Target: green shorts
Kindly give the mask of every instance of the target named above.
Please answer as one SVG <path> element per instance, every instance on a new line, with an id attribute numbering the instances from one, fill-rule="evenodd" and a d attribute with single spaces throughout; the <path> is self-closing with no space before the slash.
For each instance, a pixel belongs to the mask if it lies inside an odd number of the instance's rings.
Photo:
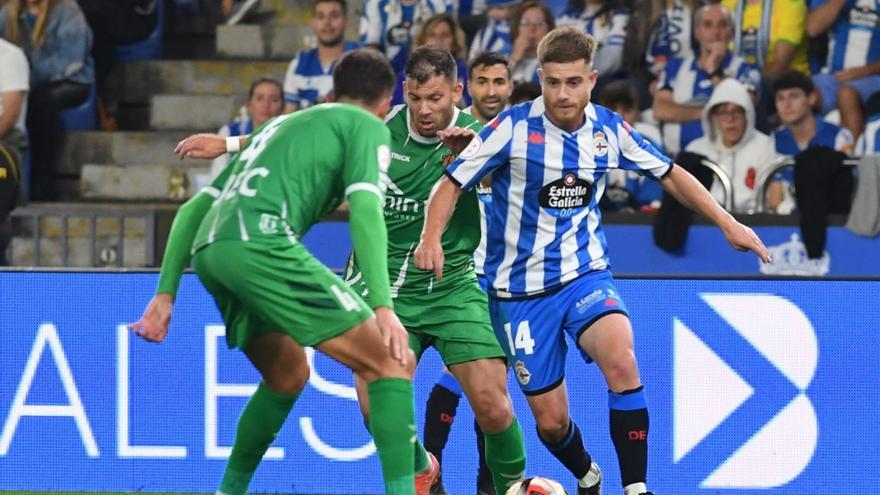
<path id="1" fill-rule="evenodd" d="M 196 274 L 213 297 L 226 325 L 227 344 L 231 347 L 245 348 L 250 340 L 262 334 L 277 332 L 288 334 L 301 346 L 312 346 L 339 335 L 356 326 L 372 316 L 372 309 L 330 270 L 314 258 L 302 244 L 283 240 L 267 242 L 218 241 L 198 251 L 194 256 L 193 263 Z"/>
<path id="2" fill-rule="evenodd" d="M 468 272 L 466 277 L 462 277 L 462 282 L 449 286 L 446 290 L 430 293 L 406 293 L 402 290 L 394 301 L 395 311 L 403 324 L 408 329 L 410 346 L 418 358 L 430 345 L 436 349 L 447 366 L 488 358 L 505 358 L 505 354 L 498 342 L 491 325 L 486 294 L 481 289 L 472 272 Z"/>

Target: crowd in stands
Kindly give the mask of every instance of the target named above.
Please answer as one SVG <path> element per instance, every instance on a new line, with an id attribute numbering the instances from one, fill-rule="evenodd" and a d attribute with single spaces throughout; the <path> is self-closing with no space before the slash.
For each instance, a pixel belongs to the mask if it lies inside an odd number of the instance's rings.
<path id="1" fill-rule="evenodd" d="M 412 48 L 427 44 L 445 47 L 455 56 L 462 83 L 467 87 L 468 61 L 489 50 L 508 59 L 516 98 L 534 98 L 540 91 L 536 49 L 539 40 L 556 26 L 575 25 L 589 33 L 598 41 L 594 67 L 601 76 L 591 99 L 620 112 L 628 123 L 671 157 L 687 152 L 713 163 L 725 179 L 706 186 L 737 213 L 752 213 L 762 205 L 770 212 L 789 213 L 799 208 L 795 193 L 803 152 L 816 148 L 833 150 L 842 170 L 848 159 L 880 153 L 880 0 L 626 0 L 513 1 L 509 0 L 365 0 L 359 19 L 360 40 L 346 40 L 345 35 L 354 15 L 345 0 L 316 0 L 310 25 L 318 46 L 298 54 L 290 63 L 283 82 L 261 79 L 253 84 L 246 107 L 227 132 L 245 132 L 281 112 L 292 112 L 332 99 L 331 75 L 336 59 L 357 46 L 370 46 L 384 53 L 400 73 Z M 81 104 L 95 85 L 100 89 L 112 60 L 107 48 L 147 35 L 155 21 L 155 0 L 7 0 L 0 11 L 0 143 L 20 154 L 29 149 L 33 172 L 32 199 L 52 199 L 50 173 L 60 148 L 60 110 Z M 659 187 L 641 177 L 611 175 L 609 188 L 621 194 L 602 204 L 606 209 L 656 210 L 662 201 Z M 793 168 L 776 170 L 779 158 L 799 163 Z M 217 0 L 224 10 L 231 10 L 234 2 Z M 397 90 L 394 102 L 403 103 L 403 90 Z M 136 26 L 121 31 L 120 25 Z"/>
<path id="2" fill-rule="evenodd" d="M 540 93 L 536 43 L 555 26 L 572 25 L 582 28 L 598 40 L 594 66 L 601 76 L 591 99 L 613 109 L 664 152 L 676 158 L 682 151 L 712 163 L 720 177 L 706 184 L 716 197 L 738 214 L 760 210 L 786 214 L 797 210 L 794 166 L 777 168 L 787 158 L 792 165 L 805 150 L 820 148 L 836 151 L 840 168 L 852 176 L 852 170 L 844 167 L 845 159 L 879 153 L 880 109 L 880 3 L 876 0 L 825 0 L 773 2 L 766 0 L 571 0 L 563 6 L 538 1 L 487 0 L 483 3 L 448 0 L 366 0 L 360 20 L 361 44 L 381 50 L 398 67 L 411 49 L 428 43 L 448 48 L 460 66 L 459 76 L 466 85 L 466 62 L 489 50 L 508 57 L 516 92 Z M 660 188 L 650 180 L 622 173 L 609 176 L 609 194 L 601 206 L 608 210 L 656 210 L 663 200 Z M 301 54 L 292 62 L 285 81 L 285 97 L 289 103 L 296 92 L 311 91 L 302 82 L 314 82 L 330 73 L 332 63 L 307 68 L 299 60 L 316 57 L 333 47 L 337 56 L 350 47 L 341 37 L 347 27 L 342 23 L 332 44 L 325 44 L 316 25 L 319 48 Z M 347 23 L 347 5 L 341 0 L 321 0 L 315 7 L 316 20 L 322 9 L 337 9 Z M 312 105 L 330 96 L 328 84 L 307 102 Z M 403 102 L 403 91 L 396 92 L 395 103 Z"/>

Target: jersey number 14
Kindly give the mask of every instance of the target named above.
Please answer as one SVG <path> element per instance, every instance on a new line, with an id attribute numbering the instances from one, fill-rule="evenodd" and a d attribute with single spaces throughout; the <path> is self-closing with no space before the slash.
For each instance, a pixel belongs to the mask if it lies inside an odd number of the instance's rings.
<path id="1" fill-rule="evenodd" d="M 532 338 L 528 321 L 522 321 L 518 324 L 515 335 L 513 335 L 511 323 L 505 323 L 504 328 L 507 338 L 510 350 L 513 355 L 517 354 L 517 350 L 522 350 L 526 356 L 534 353 L 535 342 Z"/>

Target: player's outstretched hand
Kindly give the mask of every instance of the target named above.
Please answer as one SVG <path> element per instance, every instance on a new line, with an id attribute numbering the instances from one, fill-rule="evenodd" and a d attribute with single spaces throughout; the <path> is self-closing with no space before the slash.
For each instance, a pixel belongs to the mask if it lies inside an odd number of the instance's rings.
<path id="1" fill-rule="evenodd" d="M 392 309 L 388 307 L 380 307 L 375 310 L 378 325 L 382 335 L 383 343 L 390 353 L 392 357 L 403 365 L 408 364 L 409 352 L 408 333 Z"/>
<path id="2" fill-rule="evenodd" d="M 444 145 L 452 151 L 456 155 L 460 154 L 465 149 L 476 134 L 473 130 L 457 127 L 438 131 L 437 136 L 443 141 Z"/>
<path id="3" fill-rule="evenodd" d="M 197 134 L 188 137 L 178 143 L 175 149 L 175 153 L 182 159 L 187 158 L 195 158 L 214 159 L 227 152 L 225 137 L 214 134 Z"/>
<path id="4" fill-rule="evenodd" d="M 140 320 L 130 325 L 129 328 L 134 331 L 137 335 L 150 342 L 159 343 L 163 341 L 167 334 L 169 326 L 173 304 L 173 299 L 171 295 L 167 294 L 158 294 L 151 299 Z"/>
<path id="5" fill-rule="evenodd" d="M 740 251 L 752 251 L 765 263 L 770 263 L 772 260 L 770 253 L 756 233 L 751 228 L 734 220 L 729 227 L 723 229 L 725 237 L 733 248 Z"/>
<path id="6" fill-rule="evenodd" d="M 433 242 L 422 240 L 416 249 L 414 256 L 415 264 L 417 268 L 428 271 L 433 271 L 438 282 L 442 281 L 444 261 L 445 263 L 445 257 L 441 243 L 439 241 Z"/>

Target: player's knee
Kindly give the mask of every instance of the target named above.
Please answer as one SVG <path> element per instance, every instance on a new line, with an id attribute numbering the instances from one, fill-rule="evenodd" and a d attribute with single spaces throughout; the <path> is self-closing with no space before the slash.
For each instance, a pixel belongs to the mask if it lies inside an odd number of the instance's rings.
<path id="1" fill-rule="evenodd" d="M 561 415 L 542 414 L 540 417 L 536 417 L 537 428 L 540 436 L 545 443 L 554 444 L 558 444 L 564 440 L 568 431 L 570 420 L 567 414 Z"/>
<path id="2" fill-rule="evenodd" d="M 415 355 L 411 349 L 404 349 L 408 356 L 404 364 L 393 358 L 390 353 L 384 352 L 375 359 L 367 362 L 362 370 L 356 370 L 368 383 L 377 379 L 388 378 L 403 378 L 412 380 L 414 376 L 416 361 Z"/>
<path id="3" fill-rule="evenodd" d="M 487 396 L 482 396 L 471 403 L 474 410 L 477 421 L 483 431 L 496 432 L 503 431 L 508 428 L 513 420 L 514 415 L 510 401 L 504 394 L 499 398 L 493 399 Z"/>
<path id="4" fill-rule="evenodd" d="M 263 380 L 270 389 L 277 392 L 291 395 L 300 393 L 304 388 L 310 377 L 310 370 L 307 363 L 302 362 L 283 369 L 275 370 L 263 377 Z"/>
<path id="5" fill-rule="evenodd" d="M 639 379 L 638 365 L 634 354 L 631 349 L 624 349 L 616 352 L 605 360 L 603 371 L 609 387 L 613 390 L 624 387 L 633 382 L 637 382 Z"/>

